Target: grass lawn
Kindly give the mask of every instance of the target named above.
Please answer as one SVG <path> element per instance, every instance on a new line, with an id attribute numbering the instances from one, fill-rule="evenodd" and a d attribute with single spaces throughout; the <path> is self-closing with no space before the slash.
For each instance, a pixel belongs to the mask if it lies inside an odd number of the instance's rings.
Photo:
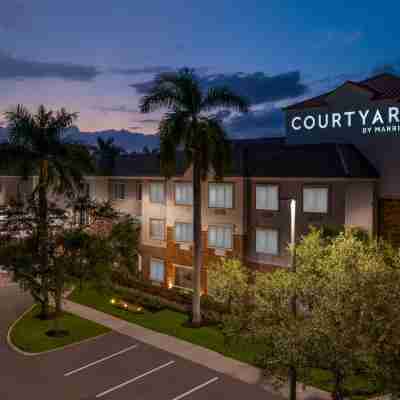
<path id="1" fill-rule="evenodd" d="M 57 338 L 46 336 L 46 332 L 54 328 L 54 320 L 43 321 L 37 318 L 40 307 L 36 306 L 20 320 L 16 323 L 11 332 L 11 342 L 20 349 L 27 352 L 37 353 L 50 350 L 77 342 L 109 332 L 110 330 L 105 327 L 71 314 L 65 313 L 60 317 L 59 324 L 60 328 L 69 331 L 69 335 Z"/>
<path id="2" fill-rule="evenodd" d="M 194 329 L 183 325 L 189 320 L 186 314 L 167 309 L 153 313 L 146 311 L 141 314 L 136 314 L 126 310 L 118 308 L 110 303 L 110 296 L 105 294 L 100 293 L 93 289 L 86 288 L 81 291 L 76 290 L 70 295 L 70 300 L 96 309 L 152 330 L 170 335 L 207 348 L 232 358 L 257 366 L 256 357 L 261 351 L 260 345 L 254 344 L 248 344 L 238 345 L 233 348 L 225 345 L 223 335 L 220 329 L 214 326 L 204 327 Z M 353 377 L 347 382 L 346 387 L 352 394 L 354 399 L 362 399 L 379 392 L 378 388 L 371 383 L 364 377 Z M 330 373 L 322 370 L 314 369 L 312 372 L 311 380 L 307 383 L 325 390 L 330 391 L 332 387 L 332 377 Z M 118 291 L 114 296 L 120 299 L 124 292 Z"/>

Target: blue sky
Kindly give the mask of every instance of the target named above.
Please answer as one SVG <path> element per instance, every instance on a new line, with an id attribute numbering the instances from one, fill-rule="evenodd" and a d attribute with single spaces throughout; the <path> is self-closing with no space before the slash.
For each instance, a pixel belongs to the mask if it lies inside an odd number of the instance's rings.
<path id="1" fill-rule="evenodd" d="M 226 118 L 226 128 L 237 136 L 275 135 L 282 130 L 282 118 L 279 107 L 302 98 L 318 94 L 348 79 L 361 79 L 384 67 L 397 69 L 400 61 L 400 36 L 397 19 L 400 8 L 399 2 L 388 0 L 380 4 L 366 0 L 338 1 L 331 3 L 309 0 L 298 7 L 299 1 L 255 0 L 240 1 L 226 0 L 169 0 L 138 1 L 128 0 L 68 0 L 2 0 L 0 8 L 0 111 L 18 103 L 23 103 L 31 107 L 43 103 L 50 107 L 61 107 L 80 112 L 79 127 L 85 131 L 120 129 L 149 133 L 155 133 L 160 114 L 140 116 L 136 108 L 145 83 L 152 80 L 155 72 L 187 66 L 197 68 L 205 87 L 212 82 L 229 83 L 251 98 L 253 105 L 252 113 L 246 116 L 231 115 Z"/>

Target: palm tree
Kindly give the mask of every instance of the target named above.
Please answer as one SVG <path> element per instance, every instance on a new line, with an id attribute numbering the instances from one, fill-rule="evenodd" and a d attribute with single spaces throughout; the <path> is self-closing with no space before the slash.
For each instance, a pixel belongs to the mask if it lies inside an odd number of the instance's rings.
<path id="1" fill-rule="evenodd" d="M 103 139 L 99 137 L 97 140 L 97 147 L 94 152 L 98 159 L 100 165 L 100 169 L 104 175 L 110 175 L 115 166 L 116 158 L 124 152 L 122 148 L 114 144 L 114 138 Z"/>
<path id="2" fill-rule="evenodd" d="M 8 141 L 0 145 L 0 161 L 4 167 L 13 169 L 22 179 L 26 179 L 30 176 L 38 176 L 31 199 L 37 203 L 37 250 L 40 267 L 41 275 L 45 276 L 50 267 L 48 243 L 49 233 L 49 204 L 48 195 L 51 190 L 56 193 L 71 196 L 82 187 L 83 174 L 94 170 L 92 159 L 88 150 L 82 145 L 70 142 L 66 137 L 66 132 L 77 118 L 77 113 L 69 113 L 64 109 L 57 111 L 46 110 L 43 105 L 39 107 L 36 114 L 32 114 L 29 110 L 20 104 L 4 114 L 8 127 Z M 50 287 L 48 283 L 42 282 L 41 296 L 42 314 L 44 318 L 48 317 L 49 295 Z M 57 304 L 56 311 L 60 311 L 61 304 Z"/>
<path id="3" fill-rule="evenodd" d="M 176 72 L 158 75 L 150 92 L 142 98 L 140 104 L 141 112 L 148 113 L 165 107 L 168 111 L 160 123 L 159 129 L 160 137 L 160 151 L 161 167 L 164 175 L 168 178 L 174 174 L 176 163 L 176 149 L 183 145 L 186 161 L 193 166 L 193 232 L 194 248 L 192 318 L 192 324 L 198 327 L 201 323 L 201 311 L 200 307 L 201 285 L 202 249 L 201 231 L 202 227 L 201 218 L 201 180 L 204 180 L 212 167 L 217 178 L 221 179 L 230 161 L 230 145 L 225 132 L 219 121 L 210 112 L 226 108 L 243 112 L 248 112 L 248 104 L 245 99 L 235 94 L 226 87 L 210 88 L 206 93 L 202 92 L 199 81 L 193 70 L 185 68 Z"/>

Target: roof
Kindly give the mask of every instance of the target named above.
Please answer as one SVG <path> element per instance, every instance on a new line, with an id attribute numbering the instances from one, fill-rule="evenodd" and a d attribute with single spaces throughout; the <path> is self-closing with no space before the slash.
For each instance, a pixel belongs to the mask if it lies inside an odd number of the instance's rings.
<path id="1" fill-rule="evenodd" d="M 225 176 L 273 177 L 304 178 L 356 178 L 375 179 L 380 176 L 372 165 L 353 144 L 336 144 L 332 143 L 324 144 L 291 145 L 283 138 L 271 138 L 236 140 L 232 141 L 233 159 L 232 168 Z M 142 154 L 138 155 L 119 157 L 112 176 L 125 177 L 133 177 L 162 176 L 160 169 L 160 159 L 158 154 Z M 185 162 L 183 152 L 177 151 L 177 169 L 176 176 L 182 176 L 188 166 Z"/>
<path id="2" fill-rule="evenodd" d="M 347 85 L 352 85 L 369 92 L 372 94 L 372 101 L 385 100 L 393 100 L 398 101 L 400 98 L 400 77 L 387 73 L 383 73 L 359 82 L 347 81 L 340 87 Z M 331 94 L 335 92 L 338 88 L 316 97 L 311 98 L 301 102 L 299 102 L 284 108 L 286 110 L 294 110 L 301 109 L 322 107 L 327 105 L 326 98 Z"/>
<path id="3" fill-rule="evenodd" d="M 125 156 L 121 156 L 116 159 L 115 166 L 112 173 L 113 176 L 124 177 L 144 177 L 161 176 L 160 161 L 160 155 L 156 152 L 151 154 L 137 154 Z M 178 176 L 182 176 L 187 168 L 184 158 L 183 152 L 177 151 L 176 174 Z"/>
<path id="4" fill-rule="evenodd" d="M 313 144 L 291 145 L 284 142 L 277 142 L 272 144 L 264 143 L 254 143 L 245 149 L 245 158 L 247 161 L 246 175 L 253 177 L 321 178 L 351 178 L 374 179 L 379 177 L 378 172 L 363 154 L 352 144 L 339 144 L 333 143 Z"/>

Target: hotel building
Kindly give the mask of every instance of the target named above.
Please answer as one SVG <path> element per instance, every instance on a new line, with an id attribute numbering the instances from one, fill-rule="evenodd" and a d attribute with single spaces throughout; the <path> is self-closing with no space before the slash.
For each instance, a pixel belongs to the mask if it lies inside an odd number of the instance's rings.
<path id="1" fill-rule="evenodd" d="M 348 82 L 331 92 L 285 108 L 287 129 L 287 137 L 232 141 L 233 155 L 233 166 L 221 182 L 216 182 L 212 174 L 202 183 L 202 231 L 204 264 L 202 285 L 206 288 L 206 270 L 221 257 L 235 257 L 251 268 L 266 271 L 289 265 L 288 245 L 290 233 L 290 199 L 297 199 L 296 228 L 298 237 L 307 232 L 310 226 L 357 226 L 391 240 L 396 245 L 400 245 L 400 193 L 399 166 L 400 136 L 396 134 L 394 126 L 400 125 L 399 101 L 400 97 L 400 79 L 391 75 L 381 75 L 362 82 Z M 182 154 L 178 152 L 176 175 L 167 182 L 161 175 L 158 154 L 119 157 L 111 176 L 86 176 L 87 189 L 90 196 L 99 200 L 111 200 L 116 208 L 141 220 L 140 268 L 144 277 L 157 284 L 187 288 L 191 287 L 192 265 L 192 173 L 190 165 L 186 165 Z M 18 177 L 1 176 L 0 199 L 5 204 L 11 197 L 28 193 L 31 183 L 20 184 Z"/>

